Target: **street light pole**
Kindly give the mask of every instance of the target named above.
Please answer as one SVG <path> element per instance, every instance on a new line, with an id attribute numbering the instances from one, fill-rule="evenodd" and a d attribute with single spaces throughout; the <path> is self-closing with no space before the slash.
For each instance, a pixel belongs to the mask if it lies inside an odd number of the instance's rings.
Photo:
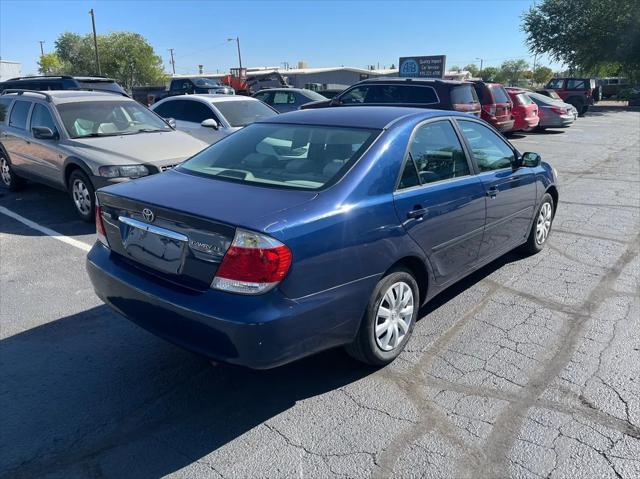
<path id="1" fill-rule="evenodd" d="M 175 49 L 171 48 L 167 50 L 171 51 L 170 52 L 171 58 L 171 62 L 173 74 L 174 76 L 176 72 L 175 70 L 175 66 L 174 53 L 173 55 L 174 50 Z"/>
<path id="2" fill-rule="evenodd" d="M 235 37 L 237 38 L 228 38 L 227 41 L 233 41 L 235 40 L 237 44 L 238 59 L 239 65 L 240 70 L 242 70 L 242 65 L 241 54 L 239 37 Z"/>
<path id="3" fill-rule="evenodd" d="M 101 76 L 101 70 L 99 58 L 97 39 L 95 23 L 94 9 L 90 9 L 89 13 L 91 17 L 92 21 L 93 34 L 95 53 L 95 58 L 97 67 L 98 75 Z"/>

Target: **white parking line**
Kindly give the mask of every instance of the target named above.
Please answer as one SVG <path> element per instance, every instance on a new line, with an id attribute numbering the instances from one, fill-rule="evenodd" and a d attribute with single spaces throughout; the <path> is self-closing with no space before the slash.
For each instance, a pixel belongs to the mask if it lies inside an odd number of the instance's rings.
<path id="1" fill-rule="evenodd" d="M 93 247 L 85 243 L 64 235 L 56 231 L 32 221 L 4 207 L 0 206 L 0 213 L 1 213 L 14 219 L 33 229 L 53 238 L 87 252 Z"/>

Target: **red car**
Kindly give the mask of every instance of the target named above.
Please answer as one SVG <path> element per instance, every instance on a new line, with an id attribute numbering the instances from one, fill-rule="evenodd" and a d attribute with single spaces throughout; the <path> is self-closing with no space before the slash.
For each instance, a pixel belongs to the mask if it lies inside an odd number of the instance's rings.
<path id="1" fill-rule="evenodd" d="M 514 120 L 512 114 L 512 103 L 503 85 L 496 83 L 488 83 L 481 81 L 474 81 L 475 90 L 482 106 L 481 118 L 489 123 L 500 131 L 507 132 L 513 130 Z"/>
<path id="2" fill-rule="evenodd" d="M 530 131 L 538 126 L 540 119 L 538 113 L 538 105 L 527 95 L 525 90 L 518 88 L 507 88 L 506 90 L 513 104 L 512 114 L 514 119 L 513 131 Z"/>

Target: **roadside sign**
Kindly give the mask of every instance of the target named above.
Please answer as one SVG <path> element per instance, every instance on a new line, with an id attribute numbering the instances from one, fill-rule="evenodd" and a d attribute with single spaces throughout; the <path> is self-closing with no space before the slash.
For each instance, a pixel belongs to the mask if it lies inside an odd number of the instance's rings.
<path id="1" fill-rule="evenodd" d="M 399 77 L 405 77 L 434 78 L 444 78 L 445 67 L 446 59 L 446 55 L 438 55 L 434 56 L 404 57 L 399 58 Z"/>

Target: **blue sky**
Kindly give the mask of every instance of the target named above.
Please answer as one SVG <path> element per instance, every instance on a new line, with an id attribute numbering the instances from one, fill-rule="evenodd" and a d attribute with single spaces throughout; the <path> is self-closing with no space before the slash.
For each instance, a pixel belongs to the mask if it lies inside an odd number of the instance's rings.
<path id="1" fill-rule="evenodd" d="M 304 59 L 310 67 L 339 66 L 365 67 L 370 64 L 390 67 L 401 56 L 447 54 L 447 67 L 457 65 L 462 67 L 482 56 L 485 66 L 497 66 L 506 59 L 524 58 L 532 64 L 533 58 L 528 53 L 520 27 L 520 18 L 534 0 L 466 1 L 323 1 L 190 1 L 170 0 L 140 1 L 92 0 L 58 1 L 0 0 L 0 55 L 2 59 L 23 62 L 23 74 L 36 72 L 40 46 L 38 40 L 44 40 L 45 51 L 51 51 L 59 34 L 67 30 L 82 34 L 91 32 L 89 9 L 94 7 L 98 33 L 127 30 L 140 33 L 150 42 L 170 70 L 168 48 L 174 48 L 177 73 L 195 73 L 199 64 L 204 64 L 206 72 L 225 71 L 238 64 L 235 44 L 225 41 L 230 37 L 240 37 L 244 66 L 276 66 L 288 61 L 291 66 Z M 541 58 L 538 63 L 551 64 L 547 58 Z"/>

